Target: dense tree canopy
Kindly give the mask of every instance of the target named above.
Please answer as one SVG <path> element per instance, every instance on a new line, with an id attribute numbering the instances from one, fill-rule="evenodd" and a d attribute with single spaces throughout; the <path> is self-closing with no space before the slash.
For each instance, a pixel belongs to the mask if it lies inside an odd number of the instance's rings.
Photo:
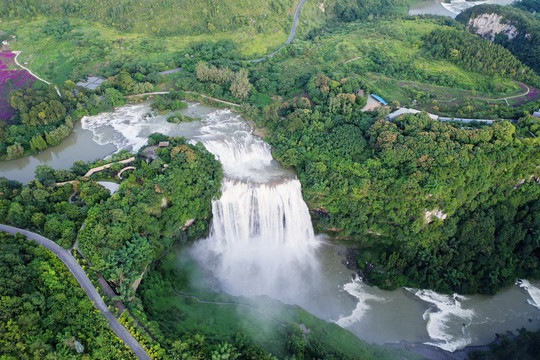
<path id="1" fill-rule="evenodd" d="M 0 358 L 6 359 L 135 359 L 135 357 L 113 333 L 109 328 L 107 320 L 96 310 L 84 291 L 64 264 L 54 255 L 44 248 L 20 235 L 15 237 L 0 231 L 0 318 Z M 76 341 L 84 346 L 84 353 L 79 353 L 75 348 Z"/>
<path id="2" fill-rule="evenodd" d="M 304 187 L 304 194 L 309 205 L 318 215 L 318 227 L 363 247 L 360 264 L 373 263 L 378 265 L 367 276 L 381 286 L 411 285 L 447 291 L 474 292 L 493 292 L 514 280 L 516 276 L 538 276 L 539 255 L 537 209 L 540 190 L 536 165 L 539 161 L 538 140 L 529 133 L 529 129 L 536 126 L 532 120 L 521 119 L 516 126 L 508 122 L 497 122 L 493 125 L 476 128 L 464 128 L 430 119 L 426 114 L 402 116 L 393 122 L 378 119 L 378 114 L 361 114 L 355 101 L 345 107 L 335 99 L 353 99 L 342 92 L 349 80 L 335 81 L 320 74 L 310 81 L 309 96 L 317 105 L 299 102 L 294 106 L 278 103 L 265 106 L 260 123 L 271 130 L 269 140 L 275 149 L 275 157 L 287 166 L 294 166 Z"/>
<path id="3" fill-rule="evenodd" d="M 79 246 L 91 262 L 116 288 L 117 292 L 128 299 L 132 299 L 138 283 L 133 283 L 142 277 L 148 265 L 168 250 L 173 242 L 201 236 L 206 233 L 209 219 L 211 215 L 211 201 L 218 193 L 221 184 L 222 168 L 213 155 L 206 151 L 202 145 L 193 146 L 188 144 L 182 139 L 170 139 L 162 135 L 155 135 L 151 143 L 164 140 L 170 141 L 170 147 L 154 150 L 159 157 L 148 165 L 144 159 L 132 164 L 138 168 L 122 182 L 119 192 L 107 200 L 89 209 L 85 227 L 79 233 Z"/>

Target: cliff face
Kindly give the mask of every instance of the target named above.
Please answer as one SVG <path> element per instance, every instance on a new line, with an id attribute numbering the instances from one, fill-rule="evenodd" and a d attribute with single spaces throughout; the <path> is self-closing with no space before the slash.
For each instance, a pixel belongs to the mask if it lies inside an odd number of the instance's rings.
<path id="1" fill-rule="evenodd" d="M 505 35 L 509 40 L 511 40 L 518 36 L 519 33 L 517 28 L 511 23 L 502 23 L 503 16 L 496 13 L 484 13 L 474 18 L 470 18 L 468 24 L 470 29 L 474 31 L 474 32 L 491 41 L 494 41 L 496 35 L 501 33 Z"/>
<path id="2" fill-rule="evenodd" d="M 470 31 L 490 41 L 501 45 L 507 49 L 525 64 L 540 74 L 540 21 L 527 12 L 521 10 L 510 6 L 503 6 L 488 4 L 474 6 L 464 11 L 457 16 L 456 20 L 467 26 Z"/>

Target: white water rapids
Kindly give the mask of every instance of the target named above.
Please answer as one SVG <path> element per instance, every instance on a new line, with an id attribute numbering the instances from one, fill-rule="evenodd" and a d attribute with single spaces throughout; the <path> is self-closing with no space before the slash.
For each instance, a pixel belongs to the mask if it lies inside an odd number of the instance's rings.
<path id="1" fill-rule="evenodd" d="M 219 110 L 192 103 L 181 114 L 201 117 L 202 121 L 178 124 L 167 123 L 166 116 L 146 116 L 151 110 L 148 102 L 118 108 L 115 112 L 82 118 L 82 128 L 92 131 L 94 140 L 101 144 L 114 144 L 118 150 L 126 149 L 136 151 L 144 144 L 151 133 L 158 132 L 172 136 L 184 136 L 194 143 L 200 141 L 222 162 L 225 174 L 221 198 L 213 202 L 213 218 L 210 237 L 199 241 L 193 246 L 192 254 L 221 289 L 235 295 L 267 295 L 285 302 L 297 304 L 321 318 L 347 328 L 364 341 L 380 343 L 405 341 L 428 343 L 452 351 L 470 344 L 486 344 L 494 340 L 495 334 L 523 327 L 533 330 L 540 328 L 540 282 L 520 281 L 521 287 L 517 285 L 504 289 L 494 296 L 472 296 L 466 297 L 438 294 L 429 290 L 403 289 L 385 291 L 367 285 L 358 277 L 351 278 L 352 272 L 343 265 L 345 251 L 341 247 L 327 245 L 314 236 L 309 213 L 301 193 L 301 187 L 293 172 L 284 169 L 272 158 L 270 146 L 252 134 L 249 126 L 240 116 L 228 110 Z"/>

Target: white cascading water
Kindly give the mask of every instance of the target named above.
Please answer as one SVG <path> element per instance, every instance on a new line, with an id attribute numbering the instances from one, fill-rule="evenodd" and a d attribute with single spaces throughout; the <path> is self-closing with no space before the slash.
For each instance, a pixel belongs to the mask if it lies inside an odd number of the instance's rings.
<path id="1" fill-rule="evenodd" d="M 291 172 L 282 169 L 272 158 L 269 145 L 252 135 L 250 128 L 239 116 L 234 116 L 226 109 L 210 115 L 201 129 L 202 135 L 194 137 L 193 142 L 199 141 L 223 163 L 225 178 L 222 185 L 222 197 L 212 203 L 213 215 L 210 236 L 193 247 L 193 254 L 218 280 L 222 288 L 231 294 L 248 296 L 265 295 L 290 303 L 297 302 L 303 285 L 315 282 L 318 275 L 318 268 L 314 253 L 317 246 L 308 209 L 302 197 L 300 183 Z"/>

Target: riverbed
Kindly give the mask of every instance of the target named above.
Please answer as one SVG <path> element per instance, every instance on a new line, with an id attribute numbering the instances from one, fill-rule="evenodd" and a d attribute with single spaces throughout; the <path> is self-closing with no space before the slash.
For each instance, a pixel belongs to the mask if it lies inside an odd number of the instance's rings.
<path id="1" fill-rule="evenodd" d="M 540 282 L 525 283 L 508 287 L 493 296 L 440 295 L 432 291 L 404 288 L 393 291 L 384 291 L 366 284 L 346 267 L 346 248 L 330 244 L 322 235 L 312 235 L 306 226 L 311 226 L 308 214 L 308 225 L 300 226 L 292 237 L 294 243 L 288 244 L 287 237 L 272 240 L 275 245 L 261 248 L 252 244 L 250 236 L 245 237 L 242 247 L 268 254 L 268 267 L 273 266 L 275 259 L 283 258 L 283 266 L 294 266 L 295 271 L 281 273 L 279 278 L 272 278 L 274 272 L 264 273 L 265 278 L 261 279 L 251 274 L 244 276 L 244 284 L 234 282 L 240 273 L 250 271 L 253 267 L 235 267 L 234 260 L 243 258 L 236 252 L 237 247 L 226 240 L 209 244 L 219 258 L 227 257 L 228 263 L 221 268 L 205 269 L 224 291 L 241 296 L 267 295 L 288 303 L 295 303 L 319 317 L 348 329 L 363 340 L 380 344 L 404 341 L 426 343 L 451 351 L 470 345 L 482 345 L 493 341 L 496 334 L 523 327 L 532 330 L 540 329 Z M 106 156 L 123 149 L 136 151 L 145 144 L 149 134 L 159 132 L 173 136 L 183 136 L 194 141 L 202 141 L 223 162 L 226 175 L 234 188 L 224 190 L 230 193 L 230 202 L 245 196 L 261 196 L 248 204 L 260 203 L 286 197 L 285 203 L 301 207 L 304 200 L 297 196 L 299 189 L 293 173 L 282 168 L 271 158 L 268 145 L 253 136 L 247 123 L 237 114 L 227 109 L 218 109 L 194 103 L 179 113 L 203 119 L 187 123 L 171 124 L 166 121 L 167 116 L 152 116 L 149 101 L 123 106 L 114 112 L 83 118 L 73 133 L 64 143 L 37 156 L 0 164 L 0 175 L 25 182 L 30 180 L 37 165 L 48 164 L 56 168 L 69 168 L 76 159 L 89 160 Z M 279 211 L 291 217 L 288 223 L 305 224 L 293 211 L 286 207 Z M 223 220 L 223 231 L 237 225 Z M 266 216 L 269 220 L 257 224 L 267 223 L 274 227 L 270 211 Z M 234 144 L 227 144 L 232 136 L 239 135 Z M 197 259 L 197 251 L 191 254 Z M 257 210 L 258 215 L 266 210 Z"/>
<path id="2" fill-rule="evenodd" d="M 409 15 L 420 15 L 425 14 L 445 16 L 455 18 L 458 14 L 467 9 L 474 6 L 484 4 L 488 4 L 507 5 L 511 4 L 514 0 L 493 0 L 475 1 L 453 0 L 449 3 L 446 3 L 439 0 L 423 0 L 414 3 L 410 6 Z"/>

